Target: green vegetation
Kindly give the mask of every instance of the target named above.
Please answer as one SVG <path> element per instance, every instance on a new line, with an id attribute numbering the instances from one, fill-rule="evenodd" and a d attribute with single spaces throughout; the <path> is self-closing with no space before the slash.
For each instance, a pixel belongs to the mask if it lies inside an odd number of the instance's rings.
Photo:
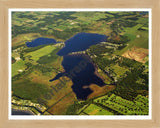
<path id="1" fill-rule="evenodd" d="M 56 54 L 60 49 L 61 48 L 57 48 L 53 50 L 50 54 L 42 56 L 42 58 L 41 56 L 37 62 L 41 64 L 48 64 L 52 62 L 58 60 L 56 59 L 61 58 Z"/>
<path id="2" fill-rule="evenodd" d="M 82 102 L 77 103 L 77 102 L 72 105 L 72 106 L 76 106 L 77 108 L 72 108 L 72 109 L 75 113 L 73 114 L 76 115 L 79 113 L 81 115 L 115 115 L 148 115 L 149 108 L 148 103 L 148 98 L 141 95 L 139 95 L 132 101 L 124 99 L 119 96 L 110 93 L 110 94 L 99 97 L 89 101 L 89 100 L 86 101 L 82 103 Z M 68 109 L 68 111 L 71 110 L 71 106 Z M 77 107 L 78 105 L 79 107 Z"/>
<path id="3" fill-rule="evenodd" d="M 101 97 L 97 99 L 94 100 L 94 102 L 98 103 L 96 104 L 102 105 L 106 107 L 114 110 L 115 111 L 116 111 L 121 114 L 126 115 L 147 115 L 148 113 L 148 98 L 145 97 L 140 95 L 137 96 L 134 101 L 132 101 L 126 100 L 120 97 L 115 95 L 116 94 L 112 94 L 110 97 L 106 96 L 101 98 Z M 143 100 L 144 98 L 145 100 L 145 101 Z M 138 99 L 139 101 L 136 100 Z"/>
<path id="4" fill-rule="evenodd" d="M 129 28 L 130 27 L 125 28 L 125 32 L 130 34 L 134 34 L 136 30 L 137 31 L 142 25 L 141 24 L 137 24 L 136 26 Z"/>
<path id="5" fill-rule="evenodd" d="M 38 83 L 32 82 L 24 78 L 25 79 L 17 80 L 17 81 L 12 83 L 12 90 L 14 90 L 14 95 L 22 98 L 27 100 L 31 100 L 32 102 L 36 102 L 37 104 L 37 98 L 42 96 L 46 94 L 48 92 L 49 94 L 49 87 L 46 86 L 46 85 Z"/>
<path id="6" fill-rule="evenodd" d="M 102 12 L 55 12 L 46 12 L 12 12 L 12 89 L 12 93 L 14 101 L 12 101 L 12 107 L 19 109 L 29 110 L 33 112 L 37 115 L 41 114 L 44 115 L 60 114 L 73 115 L 148 115 L 149 107 L 148 99 L 149 91 L 148 85 L 149 85 L 148 79 L 149 67 L 149 57 L 147 49 L 149 48 L 148 41 L 148 33 L 149 29 L 148 20 L 148 13 L 144 14 L 140 14 L 140 12 L 120 12 L 116 11 Z M 96 66 L 99 77 L 110 87 L 110 84 L 116 88 L 109 92 L 101 94 L 97 98 L 96 96 L 80 102 L 72 89 L 72 81 L 66 77 L 59 78 L 51 83 L 49 81 L 59 73 L 64 72 L 64 70 L 61 64 L 64 57 L 57 55 L 57 52 L 65 45 L 62 43 L 79 32 L 96 33 L 107 35 L 108 37 L 107 41 L 92 46 L 82 53 L 89 55 L 95 66 Z M 42 45 L 32 48 L 28 48 L 24 43 L 29 42 L 39 37 L 44 37 L 53 38 L 57 41 L 62 42 L 54 45 Z M 34 105 L 38 104 L 46 107 L 45 111 L 41 113 Z M 63 89 L 58 90 L 56 87 L 63 81 L 63 79 L 68 79 L 64 83 Z M 56 91 L 51 87 L 55 87 Z M 29 104 L 29 108 L 25 106 Z M 123 55 L 127 52 L 126 56 Z"/>
<path id="7" fill-rule="evenodd" d="M 122 79 L 117 82 L 117 87 L 114 91 L 114 93 L 122 97 L 123 98 L 130 100 L 133 100 L 140 92 L 137 91 L 140 90 L 148 90 L 148 78 L 147 74 L 142 74 L 143 69 L 144 71 L 143 67 L 138 67 L 140 68 L 134 69 L 130 72 L 127 72 L 127 76 L 126 76 Z M 138 78 L 140 78 L 144 80 L 145 85 L 137 83 L 136 80 L 137 82 Z M 141 94 L 145 96 L 148 94 L 143 94 L 143 91 Z"/>
<path id="8" fill-rule="evenodd" d="M 98 45 L 94 45 L 89 48 L 89 54 L 92 55 L 101 56 L 101 54 L 110 53 L 113 51 L 113 48 L 107 48 L 103 45 L 96 44 Z"/>
<path id="9" fill-rule="evenodd" d="M 47 55 L 51 53 L 55 48 L 54 46 L 49 46 L 51 45 L 44 47 L 40 49 L 26 54 L 25 56 L 31 56 L 30 60 L 31 59 L 35 61 L 39 60 L 39 58 L 45 55 Z"/>
<path id="10" fill-rule="evenodd" d="M 24 71 L 26 67 L 25 64 L 26 63 L 22 60 L 18 60 L 18 61 L 12 64 L 12 77 Z"/>
<path id="11" fill-rule="evenodd" d="M 112 65 L 112 63 L 109 67 L 110 74 L 112 71 L 112 75 L 115 77 L 116 77 L 117 80 L 119 78 L 126 73 L 127 70 L 128 72 L 128 69 L 123 66 L 124 67 L 120 67 L 118 64 Z"/>
<path id="12" fill-rule="evenodd" d="M 98 105 L 90 104 L 83 112 L 87 113 L 89 115 L 115 115 L 113 113 L 106 110 L 102 108 L 97 106 Z"/>

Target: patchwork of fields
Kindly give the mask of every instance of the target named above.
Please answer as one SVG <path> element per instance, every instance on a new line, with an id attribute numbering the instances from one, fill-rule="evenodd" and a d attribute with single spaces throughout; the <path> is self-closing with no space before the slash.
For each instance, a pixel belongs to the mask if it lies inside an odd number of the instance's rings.
<path id="1" fill-rule="evenodd" d="M 148 13 L 140 14 L 140 12 L 119 12 L 112 11 L 108 12 L 14 12 L 12 16 L 12 108 L 31 111 L 37 115 L 148 115 L 149 111 L 149 84 L 148 80 L 149 68 L 149 54 Z M 65 41 L 76 34 L 81 32 L 90 33 L 96 33 L 105 35 L 108 37 L 106 41 L 89 47 L 89 48 L 82 53 L 88 55 L 95 67 L 95 74 L 106 84 L 101 87 L 96 84 L 92 84 L 83 86 L 83 90 L 90 90 L 90 94 L 88 95 L 86 100 L 77 99 L 75 92 L 73 89 L 73 81 L 67 76 L 57 76 L 57 74 L 65 72 L 65 71 L 62 65 L 63 57 L 57 55 L 57 52 L 65 46 Z M 46 37 L 55 39 L 59 43 L 55 44 L 42 45 L 30 48 L 26 46 L 25 42 L 30 42 L 39 37 Z M 49 81 L 56 77 L 54 81 Z"/>
<path id="2" fill-rule="evenodd" d="M 148 98 L 145 97 L 140 95 L 137 96 L 134 101 L 129 101 L 122 98 L 113 94 L 110 96 L 107 95 L 94 99 L 93 103 L 88 105 L 88 106 L 81 110 L 80 115 L 114 115 L 114 113 L 118 113 L 118 115 L 147 115 L 148 113 Z"/>

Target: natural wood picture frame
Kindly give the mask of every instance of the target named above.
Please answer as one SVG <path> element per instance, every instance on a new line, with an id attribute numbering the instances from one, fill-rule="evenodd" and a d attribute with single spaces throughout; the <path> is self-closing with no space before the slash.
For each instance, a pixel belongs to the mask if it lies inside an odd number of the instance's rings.
<path id="1" fill-rule="evenodd" d="M 75 0 L 71 1 L 59 0 L 48 1 L 50 0 L 44 1 L 45 0 L 27 1 L 23 0 L 21 1 L 17 0 L 13 1 L 8 1 L 10 0 L 5 1 L 1 0 L 0 3 L 0 29 L 1 27 L 0 36 L 0 68 L 1 66 L 0 73 L 1 88 L 0 91 L 0 102 L 1 100 L 0 109 L 0 127 L 4 128 L 17 127 L 15 128 L 28 127 L 69 127 L 67 128 L 74 127 L 116 127 L 140 127 L 149 128 L 151 127 L 156 128 L 160 127 L 160 121 L 159 117 L 160 113 L 159 109 L 160 107 L 159 101 L 160 95 L 159 82 L 160 84 L 159 77 L 159 64 L 158 66 L 159 60 L 159 52 L 158 47 L 159 47 L 158 43 L 160 39 L 159 34 L 160 34 L 159 30 L 159 26 L 160 18 L 158 17 L 160 12 L 160 0 L 144 0 L 140 1 L 136 0 L 137 1 L 118 0 L 112 1 L 108 0 L 102 1 L 94 1 L 96 0 L 88 1 Z M 8 24 L 8 20 L 9 8 L 151 8 L 152 10 L 152 48 L 152 91 L 152 120 L 9 120 L 8 115 L 8 93 L 10 93 L 8 90 L 8 47 L 9 38 L 8 37 L 9 33 Z"/>

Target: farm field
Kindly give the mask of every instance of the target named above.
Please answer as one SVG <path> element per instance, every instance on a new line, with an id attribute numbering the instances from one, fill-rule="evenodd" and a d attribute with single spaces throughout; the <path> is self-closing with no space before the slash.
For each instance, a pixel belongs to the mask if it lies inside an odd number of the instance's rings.
<path id="1" fill-rule="evenodd" d="M 121 114 L 128 115 L 147 115 L 148 113 L 148 98 L 144 97 L 140 95 L 137 96 L 134 101 L 130 101 L 123 99 L 120 97 L 113 94 L 109 97 L 108 96 L 100 98 L 94 100 L 97 104 L 101 104 L 109 108 L 114 110 L 115 111 L 116 111 Z M 141 99 L 146 99 L 144 100 Z"/>
<path id="2" fill-rule="evenodd" d="M 52 108 L 51 106 L 49 110 L 48 108 L 48 112 L 54 115 L 59 115 L 57 114 L 64 115 L 65 115 L 68 107 L 71 105 L 69 104 L 73 104 L 76 99 L 77 98 L 72 98 L 75 97 L 76 97 L 74 93 L 72 92 L 70 92 L 67 94 L 59 100 L 58 99 L 58 103 L 57 101 L 53 106 L 52 104 Z"/>
<path id="3" fill-rule="evenodd" d="M 97 106 L 98 105 L 91 104 L 84 110 L 83 111 L 83 112 L 88 114 L 89 115 L 114 115 L 114 114 L 102 108 Z"/>
<path id="4" fill-rule="evenodd" d="M 129 49 L 131 49 L 133 47 L 137 47 L 144 48 L 148 49 L 148 41 L 147 36 L 148 38 L 148 33 L 147 32 L 139 31 L 134 32 L 137 33 L 133 35 L 129 35 L 129 37 L 131 40 L 132 41 L 128 42 L 128 45 L 123 49 L 119 51 L 120 50 L 115 51 L 115 54 L 120 55 L 121 55 L 126 51 Z"/>
<path id="5" fill-rule="evenodd" d="M 20 73 L 21 71 L 22 73 L 25 69 L 26 68 L 25 63 L 23 60 L 19 60 L 13 64 L 12 67 L 12 77 Z"/>
<path id="6" fill-rule="evenodd" d="M 30 60 L 31 59 L 35 61 L 39 60 L 39 58 L 45 55 L 47 55 L 51 53 L 55 48 L 56 47 L 51 46 L 48 46 L 44 47 L 38 50 L 31 52 L 25 55 L 27 56 L 31 56 Z"/>

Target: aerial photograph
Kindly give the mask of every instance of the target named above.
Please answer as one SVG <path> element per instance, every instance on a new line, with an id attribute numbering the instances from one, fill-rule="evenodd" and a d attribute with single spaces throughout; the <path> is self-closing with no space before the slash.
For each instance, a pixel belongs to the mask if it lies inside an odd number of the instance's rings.
<path id="1" fill-rule="evenodd" d="M 11 90 L 11 116 L 24 115 L 35 115 L 39 116 L 52 115 L 73 115 L 84 116 L 103 115 L 107 116 L 126 115 L 149 115 L 149 11 L 12 11 L 11 14 Z"/>

